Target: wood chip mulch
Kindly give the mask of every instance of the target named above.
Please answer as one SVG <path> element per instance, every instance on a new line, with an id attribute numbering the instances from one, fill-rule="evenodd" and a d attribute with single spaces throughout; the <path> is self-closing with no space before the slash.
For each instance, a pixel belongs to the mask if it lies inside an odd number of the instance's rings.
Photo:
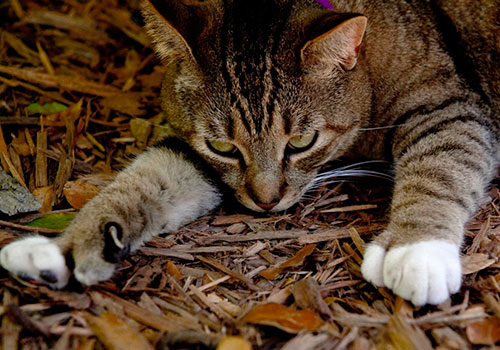
<path id="1" fill-rule="evenodd" d="M 72 285 L 66 290 L 56 291 L 11 278 L 5 271 L 0 272 L 0 294 L 3 301 L 0 308 L 2 349 L 251 349 L 315 350 L 328 349 L 493 349 L 500 338 L 500 244 L 500 196 L 498 182 L 493 185 L 479 213 L 468 223 L 463 251 L 464 283 L 460 292 L 440 306 L 415 307 L 382 288 L 378 289 L 363 281 L 360 271 L 364 245 L 387 224 L 391 183 L 368 179 L 320 187 L 296 207 L 280 215 L 259 216 L 221 208 L 178 231 L 154 239 L 125 261 L 113 279 L 90 288 Z M 42 206 L 38 213 L 0 216 L 0 247 L 20 236 L 37 232 L 49 236 L 59 235 L 63 228 L 28 224 L 36 218 L 70 216 L 110 178 L 144 148 L 171 133 L 160 112 L 158 100 L 162 69 L 142 28 L 137 1 L 11 0 L 0 3 L 0 154 L 3 169 L 37 197 Z"/>

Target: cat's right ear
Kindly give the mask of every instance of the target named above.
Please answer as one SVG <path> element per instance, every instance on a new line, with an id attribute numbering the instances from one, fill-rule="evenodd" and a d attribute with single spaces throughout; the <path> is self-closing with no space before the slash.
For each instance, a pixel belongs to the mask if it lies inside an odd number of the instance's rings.
<path id="1" fill-rule="evenodd" d="M 176 62 L 189 60 L 195 61 L 192 50 L 187 41 L 187 30 L 186 26 L 189 25 L 189 20 L 192 16 L 182 1 L 176 0 L 142 0 L 142 12 L 145 22 L 145 27 L 155 46 L 157 52 L 162 60 Z"/>

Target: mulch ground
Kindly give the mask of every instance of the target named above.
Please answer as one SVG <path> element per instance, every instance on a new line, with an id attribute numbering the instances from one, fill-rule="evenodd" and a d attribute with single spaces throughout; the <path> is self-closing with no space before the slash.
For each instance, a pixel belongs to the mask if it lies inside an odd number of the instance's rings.
<path id="1" fill-rule="evenodd" d="M 73 283 L 66 290 L 57 291 L 12 278 L 4 271 L 0 272 L 2 304 L 0 308 L 2 349 L 215 349 L 224 350 L 255 349 L 313 350 L 322 349 L 493 349 L 500 338 L 500 305 L 498 299 L 500 288 L 499 240 L 500 236 L 499 185 L 494 184 L 479 212 L 468 224 L 463 252 L 464 279 L 462 291 L 440 306 L 415 307 L 382 288 L 378 289 L 365 282 L 360 273 L 364 245 L 387 223 L 391 183 L 368 178 L 320 187 L 305 200 L 283 214 L 257 216 L 223 207 L 178 231 L 154 239 L 125 261 L 112 280 L 87 289 Z M 20 236 L 37 232 L 50 236 L 60 234 L 61 228 L 28 224 L 36 218 L 66 218 L 74 213 L 88 197 L 97 192 L 101 180 L 112 176 L 148 145 L 172 133 L 160 112 L 158 100 L 162 69 L 143 30 L 137 0 L 63 1 L 27 1 L 11 0 L 0 3 L 0 155 L 3 169 L 35 195 L 42 205 L 40 212 L 0 217 L 0 247 Z"/>

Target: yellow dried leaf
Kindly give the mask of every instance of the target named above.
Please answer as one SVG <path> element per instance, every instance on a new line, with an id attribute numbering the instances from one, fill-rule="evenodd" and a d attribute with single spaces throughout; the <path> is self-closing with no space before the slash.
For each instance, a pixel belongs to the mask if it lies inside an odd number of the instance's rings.
<path id="1" fill-rule="evenodd" d="M 175 264 L 171 261 L 169 261 L 167 265 L 167 272 L 171 275 L 179 280 L 182 280 L 184 277 L 180 271 Z"/>
<path id="2" fill-rule="evenodd" d="M 280 304 L 272 303 L 265 304 L 256 306 L 246 314 L 242 320 L 243 322 L 271 326 L 278 328 L 286 332 L 295 334 L 303 330 L 315 331 L 324 325 L 324 321 L 315 314 L 309 310 L 296 310 Z"/>
<path id="3" fill-rule="evenodd" d="M 466 328 L 466 334 L 468 339 L 472 344 L 491 345 L 495 344 L 496 342 L 500 341 L 500 322 L 497 318 L 493 317 L 489 317 L 489 318 L 472 322 Z"/>
<path id="4" fill-rule="evenodd" d="M 239 336 L 227 336 L 223 338 L 222 339 L 217 346 L 216 350 L 251 350 L 252 348 L 251 344 L 249 343 L 243 338 Z"/>
<path id="5" fill-rule="evenodd" d="M 271 280 L 276 279 L 279 275 L 285 268 L 299 266 L 303 264 L 305 258 L 311 254 L 314 250 L 316 246 L 315 244 L 309 244 L 304 247 L 300 250 L 291 258 L 275 266 L 269 268 L 259 273 L 262 277 Z"/>
<path id="6" fill-rule="evenodd" d="M 89 200 L 99 193 L 99 187 L 82 180 L 77 180 L 71 181 L 65 183 L 63 190 L 63 194 L 71 206 L 76 209 L 81 209 L 85 204 Z"/>
<path id="7" fill-rule="evenodd" d="M 98 317 L 89 314 L 85 314 L 85 318 L 92 330 L 103 344 L 110 350 L 121 350 L 126 349 L 143 350 L 152 350 L 153 348 L 143 335 L 134 328 L 110 312 L 105 311 Z"/>

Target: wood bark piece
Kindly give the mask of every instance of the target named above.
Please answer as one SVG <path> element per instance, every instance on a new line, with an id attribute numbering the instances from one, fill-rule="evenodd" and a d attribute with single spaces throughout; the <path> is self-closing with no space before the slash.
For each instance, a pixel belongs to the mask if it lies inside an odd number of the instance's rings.
<path id="1" fill-rule="evenodd" d="M 80 79 L 75 79 L 75 77 L 65 76 L 53 76 L 49 74 L 39 72 L 32 69 L 3 66 L 0 65 L 0 73 L 7 74 L 17 78 L 47 87 L 79 92 L 99 96 L 111 96 L 120 93 L 120 90 L 112 86 L 97 83 Z"/>
<path id="2" fill-rule="evenodd" d="M 47 133 L 44 131 L 38 131 L 37 134 L 36 161 L 35 159 L 35 183 L 36 187 L 43 187 L 48 185 L 47 172 L 47 156 L 44 151 L 47 149 Z"/>
<path id="3" fill-rule="evenodd" d="M 0 171 L 0 212 L 11 216 L 16 214 L 29 212 L 39 210 L 41 206 L 36 199 L 26 188 L 22 186 L 10 176 L 5 173 L 1 168 Z"/>

